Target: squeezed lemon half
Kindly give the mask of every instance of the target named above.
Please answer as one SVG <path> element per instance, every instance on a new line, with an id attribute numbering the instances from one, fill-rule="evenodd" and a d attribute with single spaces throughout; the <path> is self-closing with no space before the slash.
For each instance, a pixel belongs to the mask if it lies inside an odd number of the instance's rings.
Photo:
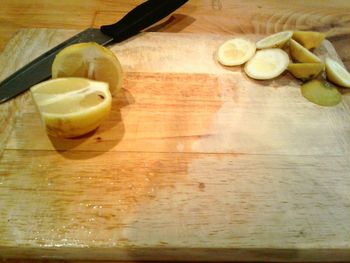
<path id="1" fill-rule="evenodd" d="M 287 69 L 289 62 L 289 58 L 287 53 L 281 49 L 277 48 L 272 48 L 270 49 L 264 49 L 257 51 L 253 57 L 246 63 L 244 69 L 247 75 L 252 78 L 262 80 L 271 79 L 277 77 Z"/>
<path id="2" fill-rule="evenodd" d="M 293 59 L 294 60 L 301 63 L 322 63 L 321 59 L 314 54 L 296 41 L 292 39 L 290 41 L 290 52 L 291 56 Z"/>
<path id="3" fill-rule="evenodd" d="M 256 50 L 256 48 L 255 43 L 249 40 L 242 38 L 235 38 L 230 40 L 229 40 L 224 43 L 218 48 L 217 57 L 218 61 L 223 65 L 228 66 L 234 66 L 243 64 L 251 58 L 254 54 Z"/>
<path id="4" fill-rule="evenodd" d="M 256 43 L 256 47 L 259 49 L 274 48 L 282 48 L 291 38 L 293 34 L 293 31 L 282 31 L 284 32 L 279 32 L 262 39 Z"/>
<path id="5" fill-rule="evenodd" d="M 321 106 L 334 106 L 340 103 L 342 99 L 341 93 L 338 90 L 335 86 L 328 82 L 324 80 L 319 80 L 315 79 L 305 83 L 301 86 L 301 92 L 304 97 L 311 102 Z"/>
<path id="6" fill-rule="evenodd" d="M 108 85 L 107 83 L 94 81 L 82 78 L 59 78 L 43 82 L 32 87 L 30 91 L 35 104 L 40 114 L 42 121 L 46 128 L 48 133 L 52 136 L 70 138 L 80 136 L 95 130 L 108 115 L 111 109 L 112 100 Z"/>
<path id="7" fill-rule="evenodd" d="M 325 38 L 325 34 L 320 32 L 308 31 L 295 31 L 293 34 L 292 38 L 298 42 L 302 45 L 307 49 L 309 49 L 318 48 L 321 44 L 322 42 Z"/>
<path id="8" fill-rule="evenodd" d="M 59 52 L 55 58 L 52 67 L 52 78 L 69 77 L 81 77 L 108 83 L 111 93 L 114 94 L 120 90 L 122 85 L 122 70 L 120 62 L 113 52 L 106 48 L 94 42 L 90 42 L 86 43 L 82 43 L 70 45 Z"/>
<path id="9" fill-rule="evenodd" d="M 327 78 L 332 82 L 343 87 L 345 87 L 350 88 L 350 73 L 342 66 L 338 62 L 331 58 L 327 57 L 325 61 Z"/>
<path id="10" fill-rule="evenodd" d="M 316 78 L 324 69 L 324 64 L 322 63 L 290 63 L 288 66 L 288 71 L 295 77 L 305 82 L 306 81 Z"/>

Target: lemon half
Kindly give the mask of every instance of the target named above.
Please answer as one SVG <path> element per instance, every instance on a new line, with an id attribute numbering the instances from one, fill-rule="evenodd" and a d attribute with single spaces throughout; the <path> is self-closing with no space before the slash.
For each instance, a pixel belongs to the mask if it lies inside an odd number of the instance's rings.
<path id="1" fill-rule="evenodd" d="M 320 80 L 315 79 L 305 83 L 301 86 L 301 92 L 304 97 L 311 102 L 321 106 L 334 106 L 340 103 L 342 99 L 341 93 L 338 90 L 335 86 L 328 82 L 324 80 L 320 81 Z"/>
<path id="2" fill-rule="evenodd" d="M 53 136 L 70 138 L 83 135 L 96 129 L 108 115 L 111 109 L 112 101 L 110 91 L 107 83 L 94 81 L 82 78 L 59 78 L 40 83 L 34 86 L 30 89 L 32 97 L 48 133 Z"/>
<path id="3" fill-rule="evenodd" d="M 289 58 L 287 53 L 281 49 L 277 48 L 273 48 L 269 49 L 264 49 L 257 51 L 255 55 L 245 64 L 245 71 L 248 76 L 254 79 L 258 79 L 262 80 L 271 79 L 277 77 L 287 69 L 289 62 Z"/>
<path id="4" fill-rule="evenodd" d="M 292 38 L 308 49 L 318 48 L 321 44 L 325 38 L 325 34 L 320 32 L 308 31 L 295 31 L 293 34 Z"/>
<path id="5" fill-rule="evenodd" d="M 256 43 L 256 47 L 259 49 L 274 48 L 282 48 L 291 38 L 293 34 L 293 31 L 282 31 L 284 32 L 279 32 L 262 39 Z"/>
<path id="6" fill-rule="evenodd" d="M 255 43 L 249 40 L 242 38 L 236 38 L 229 40 L 222 44 L 219 48 L 217 54 L 217 58 L 219 62 L 223 65 L 228 66 L 234 66 L 243 64 L 251 58 L 254 54 L 256 50 L 256 48 Z"/>
<path id="7" fill-rule="evenodd" d="M 350 88 L 350 73 L 342 66 L 336 61 L 328 57 L 327 57 L 325 61 L 327 78 L 332 82 L 343 87 L 345 87 Z"/>
<path id="8" fill-rule="evenodd" d="M 320 58 L 300 44 L 296 41 L 292 39 L 290 41 L 290 52 L 291 56 L 293 59 L 294 60 L 301 63 L 320 63 L 322 62 Z"/>
<path id="9" fill-rule="evenodd" d="M 299 79 L 300 79 L 305 82 L 306 81 L 316 78 L 324 69 L 324 64 L 322 63 L 290 63 L 288 66 L 288 71 L 294 76 Z"/>
<path id="10" fill-rule="evenodd" d="M 58 53 L 55 58 L 52 67 L 52 78 L 67 77 L 81 77 L 108 83 L 111 93 L 114 94 L 120 90 L 122 83 L 122 70 L 120 62 L 113 52 L 106 48 L 94 42 L 90 42 L 86 43 L 82 43 L 71 45 L 65 48 Z"/>

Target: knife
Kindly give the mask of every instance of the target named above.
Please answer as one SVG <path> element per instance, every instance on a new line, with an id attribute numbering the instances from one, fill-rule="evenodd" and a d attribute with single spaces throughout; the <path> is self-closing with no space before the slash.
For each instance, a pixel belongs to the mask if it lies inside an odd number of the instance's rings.
<path id="1" fill-rule="evenodd" d="M 101 26 L 100 29 L 89 28 L 81 32 L 43 54 L 5 79 L 0 84 L 0 104 L 16 96 L 38 83 L 51 77 L 51 66 L 56 55 L 59 51 L 68 46 L 76 43 L 87 42 L 95 42 L 102 45 L 106 45 L 113 42 L 118 43 L 138 33 L 142 30 L 148 27 L 167 16 L 187 2 L 189 0 L 149 0 L 136 7 L 128 13 L 120 20 L 114 24 Z"/>

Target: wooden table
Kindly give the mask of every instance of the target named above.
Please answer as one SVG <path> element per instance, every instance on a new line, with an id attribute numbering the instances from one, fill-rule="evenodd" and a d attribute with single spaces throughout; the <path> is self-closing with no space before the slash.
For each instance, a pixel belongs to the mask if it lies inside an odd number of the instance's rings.
<path id="1" fill-rule="evenodd" d="M 250 0 L 246 1 L 228 0 L 192 0 L 174 13 L 173 18 L 168 19 L 163 26 L 156 29 L 160 32 L 206 33 L 225 34 L 267 34 L 289 29 L 312 30 L 324 32 L 335 48 L 338 54 L 348 69 L 350 69 L 350 2 L 346 0 L 328 1 L 324 0 L 310 1 L 298 0 L 293 3 L 277 0 Z M 99 27 L 100 25 L 113 23 L 122 17 L 130 10 L 143 1 L 127 0 L 110 1 L 96 0 L 63 0 L 59 1 L 31 0 L 22 1 L 12 0 L 2 0 L 0 14 L 0 50 L 3 50 L 7 43 L 20 29 L 31 28 L 82 29 L 89 27 Z"/>

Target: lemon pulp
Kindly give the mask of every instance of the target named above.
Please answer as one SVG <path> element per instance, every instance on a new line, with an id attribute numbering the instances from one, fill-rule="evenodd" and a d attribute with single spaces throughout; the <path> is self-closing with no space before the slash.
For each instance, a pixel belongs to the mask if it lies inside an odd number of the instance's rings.
<path id="1" fill-rule="evenodd" d="M 94 42 L 90 42 L 86 43 L 82 43 L 71 45 L 65 48 L 58 53 L 55 58 L 52 67 L 52 78 L 71 77 L 81 77 L 108 83 L 111 93 L 114 94 L 120 90 L 122 85 L 122 69 L 119 61 L 112 51 Z"/>
<path id="2" fill-rule="evenodd" d="M 256 50 L 256 48 L 255 43 L 254 43 L 249 40 L 242 38 L 235 38 L 230 40 L 229 40 L 222 44 L 219 48 L 217 54 L 217 58 L 219 62 L 223 65 L 228 66 L 234 66 L 243 64 L 251 58 L 254 54 Z"/>
<path id="3" fill-rule="evenodd" d="M 30 89 L 32 97 L 41 117 L 42 121 L 46 128 L 48 133 L 53 136 L 70 138 L 80 136 L 92 131 L 97 128 L 108 115 L 111 109 L 112 100 L 108 85 L 107 83 L 94 81 L 82 78 L 59 78 L 40 83 L 34 86 Z"/>

